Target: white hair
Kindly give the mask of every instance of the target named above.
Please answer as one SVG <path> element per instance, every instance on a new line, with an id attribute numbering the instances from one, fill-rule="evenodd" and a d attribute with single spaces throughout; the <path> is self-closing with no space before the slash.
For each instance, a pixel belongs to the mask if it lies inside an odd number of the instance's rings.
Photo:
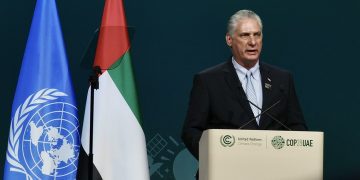
<path id="1" fill-rule="evenodd" d="M 240 10 L 236 12 L 236 13 L 231 16 L 228 22 L 227 29 L 227 33 L 231 36 L 233 36 L 234 33 L 237 25 L 239 21 L 243 20 L 244 19 L 253 19 L 257 21 L 260 27 L 261 32 L 263 28 L 262 22 L 259 16 L 254 12 L 250 10 Z"/>

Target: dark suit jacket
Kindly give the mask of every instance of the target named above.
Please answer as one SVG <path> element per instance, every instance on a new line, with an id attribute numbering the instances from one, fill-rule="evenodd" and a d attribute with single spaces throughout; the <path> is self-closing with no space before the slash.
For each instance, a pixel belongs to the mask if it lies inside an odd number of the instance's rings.
<path id="1" fill-rule="evenodd" d="M 182 138 L 186 146 L 193 155 L 198 159 L 199 141 L 203 131 L 207 129 L 236 129 L 248 123 L 243 129 L 264 130 L 287 130 L 282 125 L 274 120 L 268 114 L 262 113 L 259 126 L 255 120 L 248 124 L 249 120 L 254 119 L 254 114 L 253 114 L 246 96 L 231 60 L 196 74 L 194 78 L 187 115 L 183 128 L 182 134 Z M 260 63 L 260 68 L 263 97 L 263 104 L 262 109 L 264 110 L 271 106 L 275 103 L 280 100 L 280 102 L 271 108 L 268 113 L 280 121 L 292 130 L 307 130 L 307 129 L 297 97 L 292 76 L 289 72 L 264 63 Z"/>

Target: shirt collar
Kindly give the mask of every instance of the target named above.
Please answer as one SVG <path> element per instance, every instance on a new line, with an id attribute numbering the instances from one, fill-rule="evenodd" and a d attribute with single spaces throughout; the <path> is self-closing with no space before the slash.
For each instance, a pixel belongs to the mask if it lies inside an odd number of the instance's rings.
<path id="1" fill-rule="evenodd" d="M 259 61 L 250 69 L 248 70 L 244 67 L 239 64 L 235 61 L 234 57 L 232 57 L 232 62 L 234 66 L 234 67 L 238 73 L 241 77 L 240 77 L 241 79 L 245 78 L 247 72 L 250 71 L 252 73 L 255 80 L 259 80 L 260 76 L 259 65 Z"/>

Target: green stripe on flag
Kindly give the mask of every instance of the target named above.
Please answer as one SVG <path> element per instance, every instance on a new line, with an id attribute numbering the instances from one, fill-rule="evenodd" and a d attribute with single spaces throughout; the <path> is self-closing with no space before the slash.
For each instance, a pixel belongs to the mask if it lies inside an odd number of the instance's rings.
<path id="1" fill-rule="evenodd" d="M 133 71 L 131 59 L 129 51 L 127 51 L 117 62 L 112 65 L 108 71 L 111 77 L 124 98 L 140 124 L 141 126 L 141 115 L 136 88 L 134 72 Z"/>

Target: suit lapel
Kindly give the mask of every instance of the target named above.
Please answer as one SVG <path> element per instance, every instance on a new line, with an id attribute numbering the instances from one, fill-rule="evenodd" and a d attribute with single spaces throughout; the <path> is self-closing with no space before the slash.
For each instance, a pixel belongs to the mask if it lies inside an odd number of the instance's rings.
<path id="1" fill-rule="evenodd" d="M 268 68 L 262 63 L 260 63 L 260 68 L 261 78 L 263 97 L 263 102 L 262 109 L 263 111 L 270 107 L 272 105 L 271 102 L 272 92 L 272 77 L 270 72 Z M 271 119 L 265 114 L 262 115 L 260 119 L 260 128 L 264 130 L 271 121 Z"/>
<path id="2" fill-rule="evenodd" d="M 247 98 L 245 93 L 243 89 L 240 81 L 237 75 L 234 67 L 231 60 L 229 61 L 228 61 L 224 69 L 223 70 L 225 74 L 225 80 L 229 86 L 231 90 L 232 93 L 233 91 L 233 96 L 241 105 L 244 109 L 248 116 L 249 117 L 253 118 L 254 116 L 249 104 L 247 101 Z"/>

